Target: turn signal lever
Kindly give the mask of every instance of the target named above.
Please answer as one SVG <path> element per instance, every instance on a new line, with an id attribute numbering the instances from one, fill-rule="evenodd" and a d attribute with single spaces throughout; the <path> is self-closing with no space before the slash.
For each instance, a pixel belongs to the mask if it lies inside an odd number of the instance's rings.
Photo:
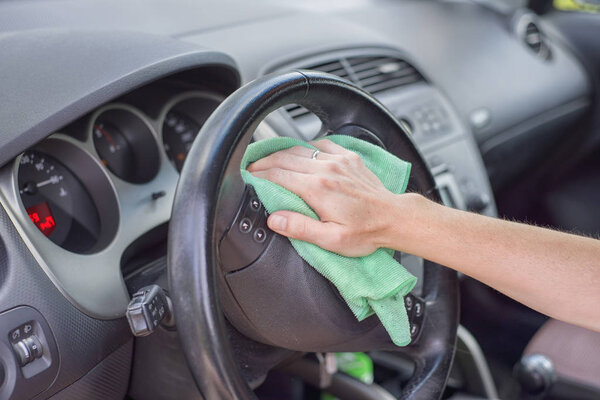
<path id="1" fill-rule="evenodd" d="M 172 305 L 171 301 L 164 290 L 159 285 L 150 285 L 142 288 L 134 294 L 127 308 L 126 315 L 131 330 L 134 336 L 141 337 L 150 335 L 161 323 L 168 327 L 173 327 L 175 323 L 172 310 Z"/>

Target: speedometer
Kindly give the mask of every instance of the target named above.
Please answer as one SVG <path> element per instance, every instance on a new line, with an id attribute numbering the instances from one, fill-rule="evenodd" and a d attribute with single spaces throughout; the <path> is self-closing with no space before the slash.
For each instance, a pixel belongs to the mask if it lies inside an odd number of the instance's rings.
<path id="1" fill-rule="evenodd" d="M 63 164 L 54 158 L 42 152 L 32 150 L 24 153 L 21 158 L 18 173 L 18 183 L 20 197 L 32 223 L 37 227 L 39 231 L 56 244 L 70 251 L 84 253 L 90 249 L 96 244 L 100 230 L 100 221 L 98 212 L 92 198 L 79 179 Z"/>

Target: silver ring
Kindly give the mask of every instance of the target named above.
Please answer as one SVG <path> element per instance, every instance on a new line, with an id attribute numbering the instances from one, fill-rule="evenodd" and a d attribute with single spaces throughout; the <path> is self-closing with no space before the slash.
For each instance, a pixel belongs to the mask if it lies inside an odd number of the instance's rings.
<path id="1" fill-rule="evenodd" d="M 315 150 L 311 157 L 312 160 L 317 159 L 317 157 L 320 152 L 319 150 Z"/>

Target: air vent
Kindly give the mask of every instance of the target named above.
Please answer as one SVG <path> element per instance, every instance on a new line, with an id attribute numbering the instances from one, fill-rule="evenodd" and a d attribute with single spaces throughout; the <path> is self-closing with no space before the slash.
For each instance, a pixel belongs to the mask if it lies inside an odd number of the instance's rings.
<path id="1" fill-rule="evenodd" d="M 284 108 L 290 116 L 292 119 L 296 119 L 306 115 L 310 112 L 305 108 L 301 106 L 295 104 L 291 104 L 284 107 Z"/>
<path id="2" fill-rule="evenodd" d="M 542 59 L 546 60 L 550 59 L 551 55 L 550 49 L 546 41 L 545 36 L 536 23 L 529 18 L 524 18 L 520 30 L 522 39 L 526 46 Z"/>
<path id="3" fill-rule="evenodd" d="M 303 67 L 303 68 L 321 71 L 333 74 L 354 83 L 370 93 L 373 94 L 419 82 L 424 80 L 423 76 L 411 65 L 407 62 L 401 59 L 395 57 L 375 56 L 359 56 L 357 57 L 349 57 L 337 59 L 326 63 Z M 305 108 L 297 105 L 289 105 L 284 108 L 294 120 L 310 113 Z"/>
<path id="4" fill-rule="evenodd" d="M 338 76 L 347 80 L 350 80 L 349 75 L 347 68 L 345 68 L 342 60 L 337 60 L 332 62 L 316 65 L 307 69 L 317 70 L 323 72 L 330 73 Z"/>
<path id="5" fill-rule="evenodd" d="M 357 84 L 367 91 L 373 94 L 415 83 L 423 80 L 421 74 L 413 67 L 405 61 L 400 59 L 388 57 L 366 57 L 362 58 L 347 59 L 354 75 Z"/>

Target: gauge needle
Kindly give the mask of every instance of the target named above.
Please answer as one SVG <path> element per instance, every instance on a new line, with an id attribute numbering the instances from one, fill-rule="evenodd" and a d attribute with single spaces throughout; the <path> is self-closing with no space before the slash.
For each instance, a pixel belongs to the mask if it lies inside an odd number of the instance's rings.
<path id="1" fill-rule="evenodd" d="M 54 175 L 48 179 L 44 181 L 40 182 L 36 184 L 36 187 L 42 187 L 49 184 L 55 184 L 59 182 L 62 178 L 62 176 Z"/>
<path id="2" fill-rule="evenodd" d="M 116 144 L 110 134 L 100 125 L 95 125 L 95 128 L 107 139 L 110 144 L 116 147 Z"/>

